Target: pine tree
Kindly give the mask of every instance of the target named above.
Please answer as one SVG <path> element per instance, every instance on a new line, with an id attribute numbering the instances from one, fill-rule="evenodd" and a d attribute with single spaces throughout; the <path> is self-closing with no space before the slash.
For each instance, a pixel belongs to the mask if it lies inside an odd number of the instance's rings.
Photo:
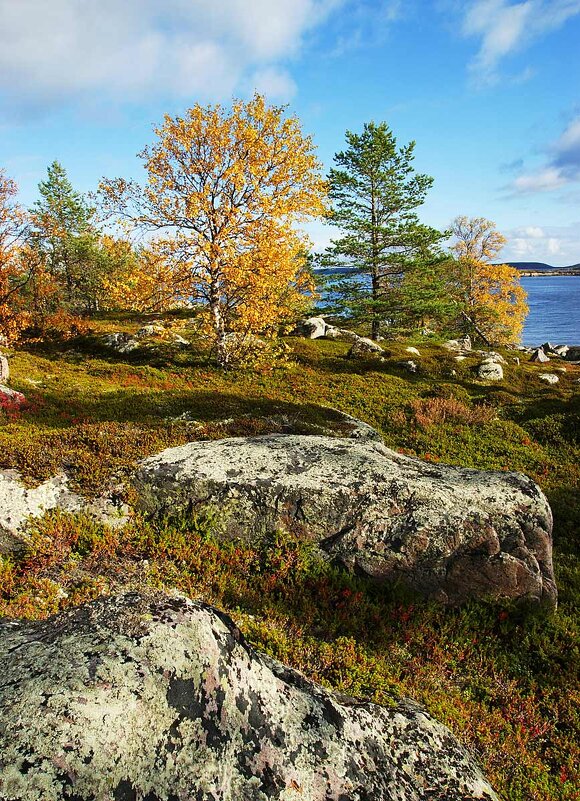
<path id="1" fill-rule="evenodd" d="M 48 167 L 47 179 L 39 184 L 40 198 L 31 210 L 32 221 L 31 246 L 43 259 L 47 273 L 60 289 L 60 293 L 55 294 L 55 304 L 62 303 L 75 312 L 94 311 L 97 307 L 102 274 L 106 267 L 106 260 L 99 243 L 98 233 L 93 222 L 94 212 L 82 195 L 74 190 L 67 176 L 66 171 L 57 160 Z"/>
<path id="2" fill-rule="evenodd" d="M 365 123 L 362 134 L 346 132 L 347 149 L 334 155 L 337 167 L 331 170 L 329 176 L 330 197 L 333 205 L 328 221 L 341 230 L 342 236 L 334 241 L 320 261 L 325 267 L 350 268 L 348 276 L 335 281 L 329 291 L 354 318 L 371 322 L 371 337 L 378 337 L 381 323 L 398 324 L 405 315 L 413 317 L 414 296 L 408 290 L 413 286 L 418 287 L 422 267 L 425 271 L 425 282 L 420 282 L 424 291 L 429 287 L 430 299 L 427 305 L 425 293 L 419 317 L 438 312 L 445 292 L 442 286 L 429 284 L 434 268 L 442 260 L 438 244 L 448 235 L 420 223 L 416 210 L 424 201 L 433 179 L 427 175 L 415 173 L 413 165 L 415 142 L 398 148 L 396 139 L 386 123 Z"/>

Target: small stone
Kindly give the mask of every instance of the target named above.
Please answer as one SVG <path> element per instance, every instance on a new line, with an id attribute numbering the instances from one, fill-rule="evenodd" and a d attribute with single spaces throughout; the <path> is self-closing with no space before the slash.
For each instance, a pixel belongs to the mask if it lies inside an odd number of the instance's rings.
<path id="1" fill-rule="evenodd" d="M 409 361 L 404 361 L 400 363 L 400 366 L 407 370 L 408 372 L 413 373 L 417 373 L 418 369 L 417 363 L 411 360 L 407 360 Z"/>
<path id="2" fill-rule="evenodd" d="M 418 349 L 414 347 L 411 347 L 413 346 L 405 348 L 406 352 L 416 356 L 420 356 L 421 355 Z"/>
<path id="3" fill-rule="evenodd" d="M 184 338 L 179 335 L 175 335 L 173 342 L 178 345 L 185 347 L 189 346 L 191 343 L 190 341 Z"/>
<path id="4" fill-rule="evenodd" d="M 486 361 L 479 365 L 477 371 L 478 377 L 483 380 L 492 381 L 501 381 L 504 377 L 503 370 L 501 365 L 493 361 Z"/>
<path id="5" fill-rule="evenodd" d="M 546 363 L 550 361 L 550 359 L 541 347 L 535 350 L 534 350 L 530 358 L 530 362 Z"/>
<path id="6" fill-rule="evenodd" d="M 12 405 L 20 406 L 26 402 L 26 398 L 23 394 L 4 385 L 0 385 L 0 404 L 3 400 Z"/>
<path id="7" fill-rule="evenodd" d="M 552 373 L 543 373 L 539 374 L 538 378 L 543 381 L 550 384 L 555 384 L 559 382 L 559 377 Z"/>

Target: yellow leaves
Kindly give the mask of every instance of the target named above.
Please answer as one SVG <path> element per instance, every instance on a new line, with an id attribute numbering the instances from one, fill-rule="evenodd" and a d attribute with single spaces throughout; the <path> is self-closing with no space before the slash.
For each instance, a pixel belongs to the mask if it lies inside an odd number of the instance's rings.
<path id="1" fill-rule="evenodd" d="M 111 181 L 104 195 L 117 200 L 120 208 L 131 199 L 134 205 L 134 222 L 149 230 L 163 231 L 164 275 L 141 263 L 130 282 L 128 275 L 124 285 L 134 287 L 135 297 L 146 298 L 154 275 L 160 284 L 184 287 L 183 268 L 190 270 L 190 297 L 208 304 L 208 318 L 214 322 L 215 336 L 223 350 L 227 332 L 240 331 L 273 332 L 284 317 L 304 299 L 302 241 L 295 231 L 296 222 L 324 214 L 326 188 L 311 138 L 303 136 L 298 119 L 285 116 L 284 107 L 268 106 L 262 96 L 256 94 L 250 101 L 235 101 L 230 111 L 219 105 L 205 107 L 197 104 L 182 117 L 165 116 L 162 124 L 156 129 L 157 141 L 141 153 L 148 173 L 148 183 L 141 193 Z M 110 287 L 111 295 L 121 298 L 122 290 Z"/>

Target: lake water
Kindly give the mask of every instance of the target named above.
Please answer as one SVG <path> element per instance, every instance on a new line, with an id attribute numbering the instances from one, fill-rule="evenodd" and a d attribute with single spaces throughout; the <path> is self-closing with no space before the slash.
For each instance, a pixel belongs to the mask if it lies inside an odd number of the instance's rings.
<path id="1" fill-rule="evenodd" d="M 528 295 L 529 313 L 524 326 L 523 341 L 525 345 L 538 345 L 550 340 L 553 344 L 580 344 L 580 276 L 522 277 L 521 282 Z"/>

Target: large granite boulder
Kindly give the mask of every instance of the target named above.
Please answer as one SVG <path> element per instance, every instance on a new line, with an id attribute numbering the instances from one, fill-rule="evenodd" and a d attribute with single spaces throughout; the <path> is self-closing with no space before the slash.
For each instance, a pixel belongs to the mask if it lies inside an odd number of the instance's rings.
<path id="1" fill-rule="evenodd" d="M 277 527 L 285 527 L 319 543 L 321 551 L 348 569 L 381 580 L 400 580 L 428 596 L 453 604 L 476 597 L 525 599 L 555 604 L 557 595 L 552 566 L 551 532 L 553 519 L 546 499 L 535 483 L 520 473 L 490 472 L 436 465 L 400 455 L 377 442 L 340 439 L 322 436 L 270 435 L 261 437 L 190 443 L 166 450 L 141 462 L 132 480 L 141 510 L 152 515 L 170 515 L 209 505 L 219 511 L 223 536 L 253 539 Z"/>
<path id="2" fill-rule="evenodd" d="M 472 758 L 447 729 L 414 702 L 404 699 L 387 708 L 327 691 L 300 674 L 251 649 L 231 620 L 211 607 L 178 597 L 130 595 L 104 599 L 41 623 L 0 623 L 0 800 L 5 801 L 181 801 L 299 801 L 455 801 L 497 798 Z"/>

